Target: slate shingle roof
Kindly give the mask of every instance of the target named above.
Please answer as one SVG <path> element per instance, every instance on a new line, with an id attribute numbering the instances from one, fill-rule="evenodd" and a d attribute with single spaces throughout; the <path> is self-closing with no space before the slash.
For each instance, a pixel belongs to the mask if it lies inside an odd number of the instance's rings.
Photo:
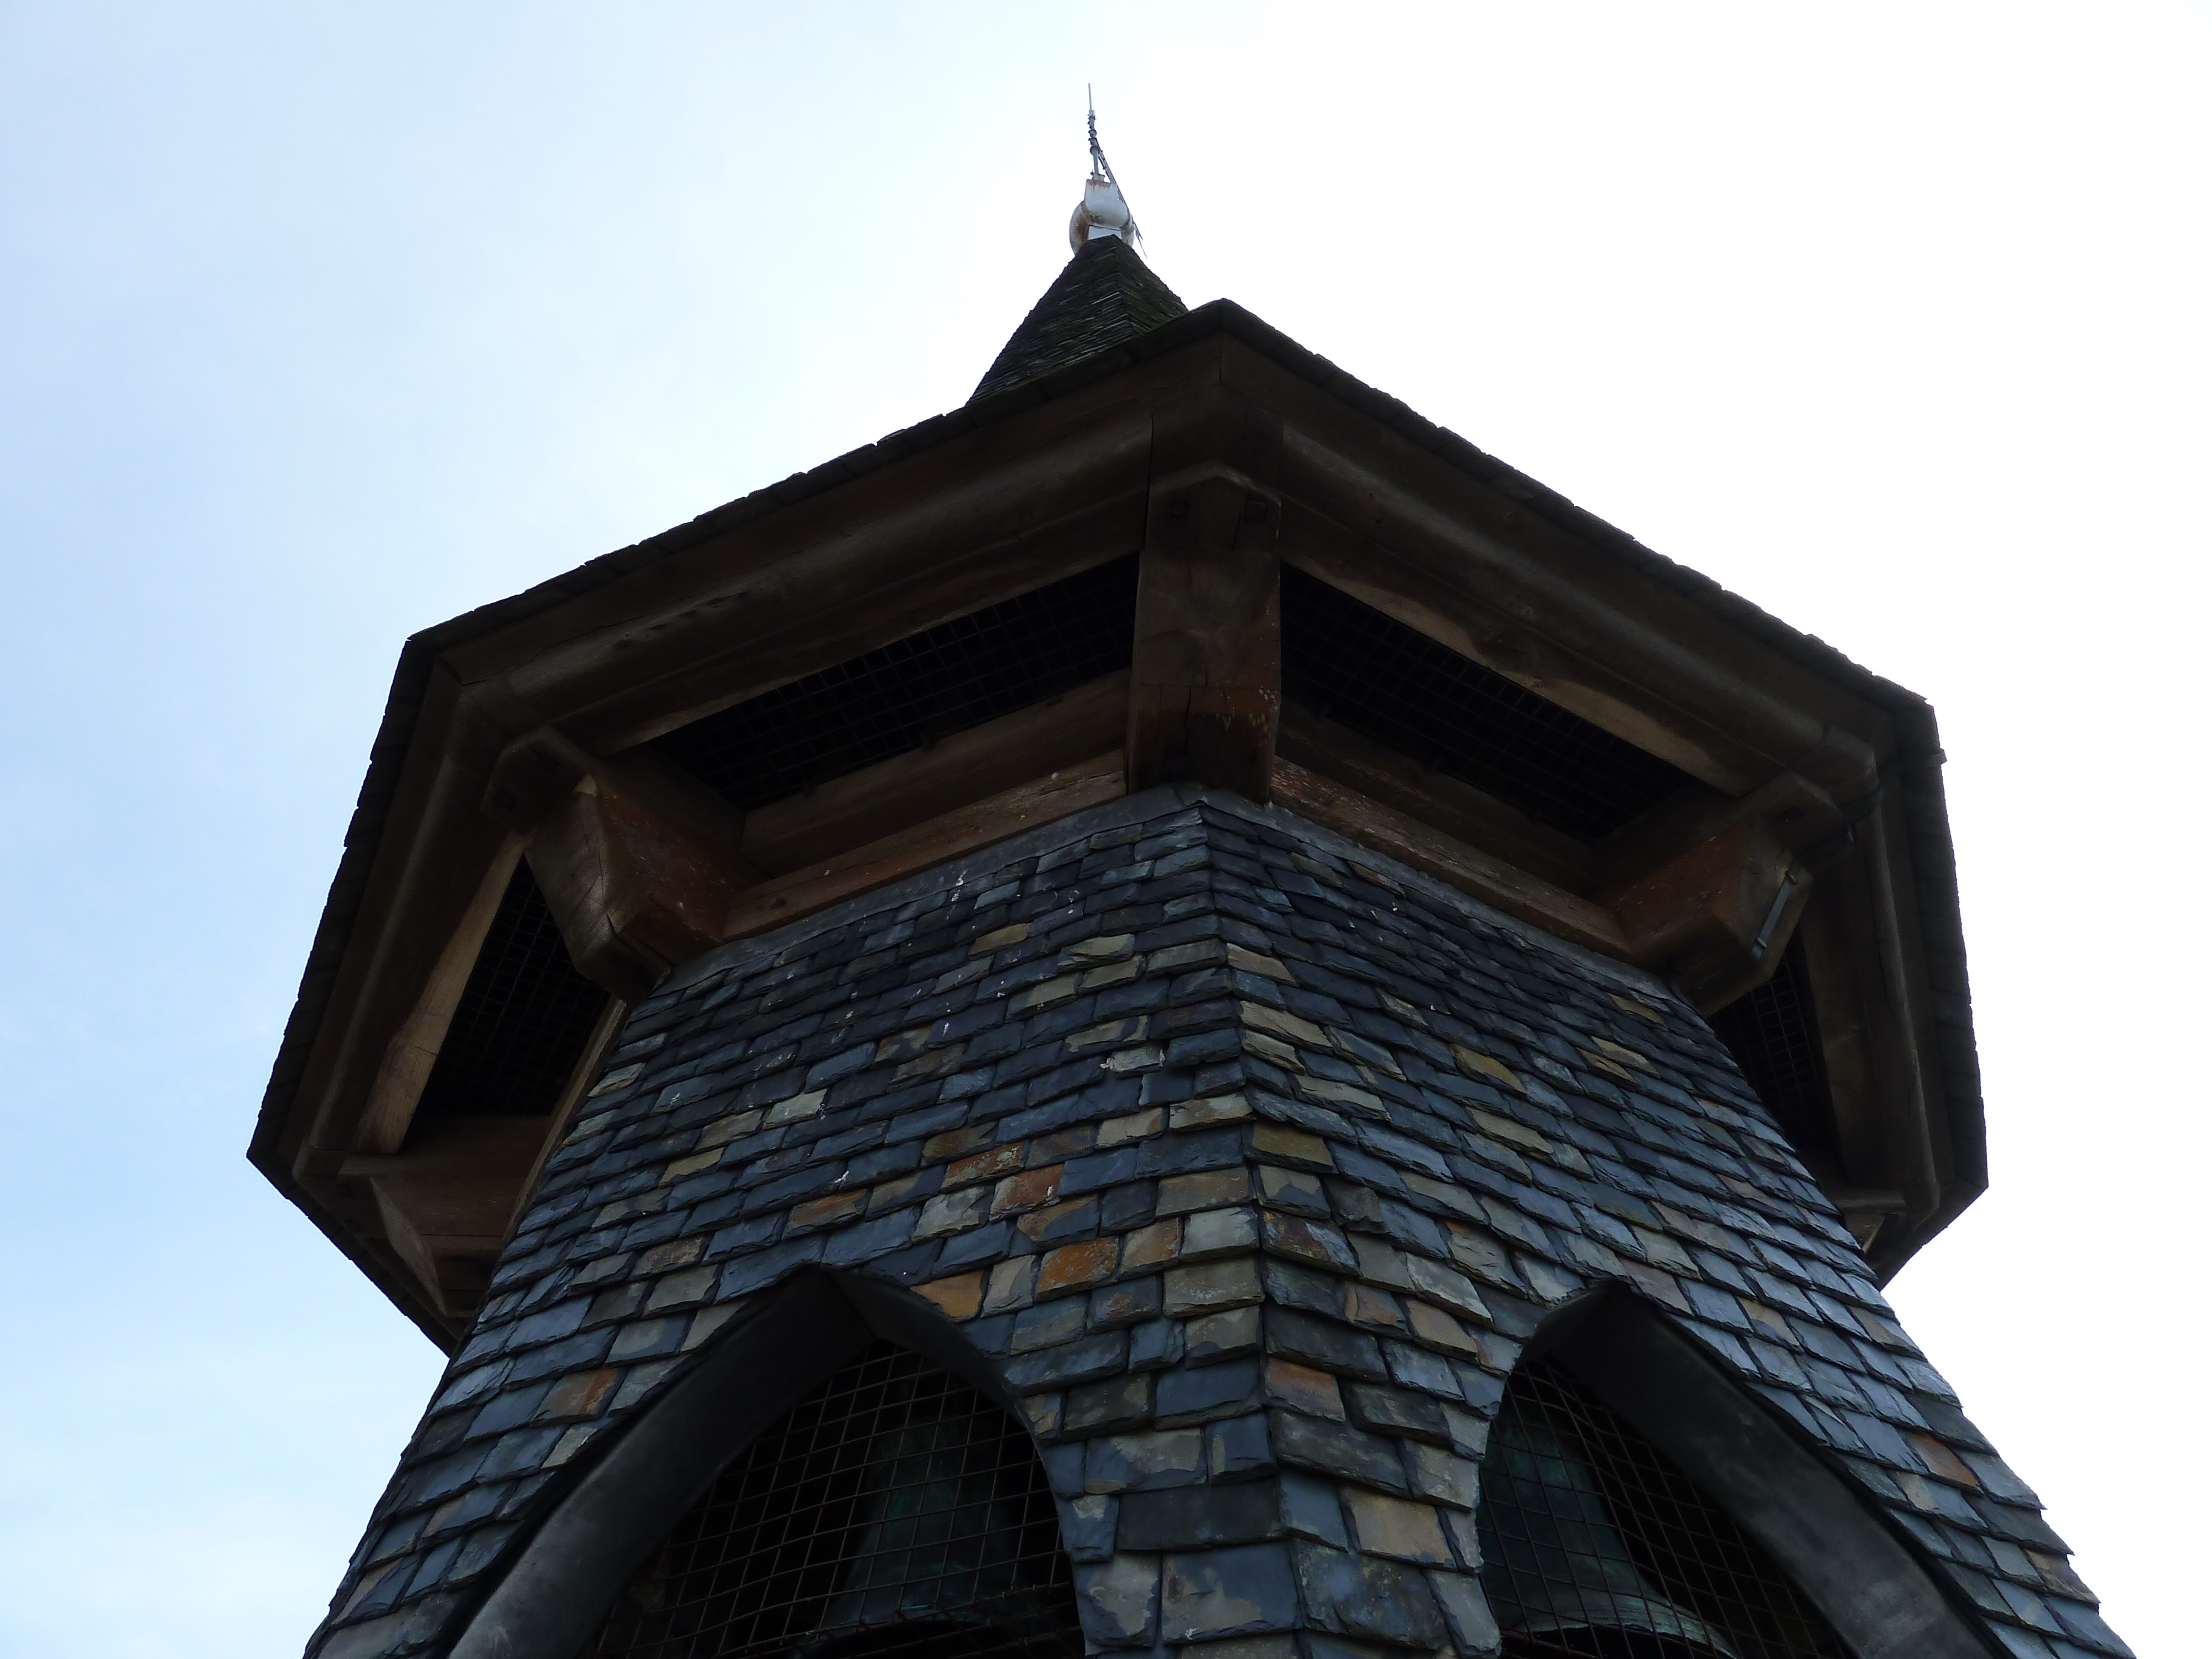
<path id="1" fill-rule="evenodd" d="M 434 1650 L 581 1471 L 786 1273 L 823 1263 L 915 1287 L 949 1315 L 1029 1404 L 1097 1643 L 1114 1648 L 1205 1638 L 1206 1608 L 1257 1597 L 1271 1618 L 1378 1640 L 1485 1652 L 1492 1643 L 1470 1565 L 1474 1459 L 1522 1344 L 1551 1306 L 1609 1279 L 1656 1304 L 1860 1484 L 2017 1659 L 2124 1656 L 2039 1510 L 1895 1322 L 1851 1240 L 1703 1021 L 1656 979 L 1553 940 L 1279 810 L 1173 787 L 1097 808 L 691 963 L 636 1009 L 495 1273 L 490 1297 L 388 1487 L 313 1648 L 319 1659 L 372 1659 Z M 1420 1561 L 1361 1541 L 1379 1492 L 1438 1541 Z"/>
<path id="2" fill-rule="evenodd" d="M 1004 346 L 970 398 L 984 398 L 1097 356 L 1188 313 L 1186 305 L 1161 282 L 1131 246 L 1116 236 L 1086 242 L 1073 257 Z"/>

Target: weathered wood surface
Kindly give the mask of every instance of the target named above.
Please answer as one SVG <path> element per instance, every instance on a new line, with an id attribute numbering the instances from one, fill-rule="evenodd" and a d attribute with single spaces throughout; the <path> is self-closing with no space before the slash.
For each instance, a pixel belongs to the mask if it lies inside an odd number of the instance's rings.
<path id="1" fill-rule="evenodd" d="M 1278 745 L 1282 757 L 1322 775 L 1571 893 L 1585 896 L 1597 883 L 1592 848 L 1575 838 L 1540 823 L 1478 788 L 1419 766 L 1408 757 L 1372 741 L 1296 703 L 1285 703 Z"/>
<path id="2" fill-rule="evenodd" d="M 1371 548 L 1380 568 L 1414 568 L 1456 594 L 1469 615 L 1504 618 L 1507 627 L 1479 632 L 1471 653 L 1514 678 L 1527 670 L 1512 659 L 1516 641 L 1556 652 L 1540 690 L 1601 726 L 1624 708 L 1695 745 L 1700 734 L 1725 733 L 1766 763 L 1764 773 L 1735 781 L 1745 788 L 1789 766 L 1840 796 L 1863 793 L 1895 738 L 1882 712 L 1516 502 L 1493 484 L 1471 476 L 1234 340 L 1222 356 L 1224 384 L 1279 412 L 1283 422 L 1282 494 Z M 1578 707 L 1579 689 L 1609 680 L 1619 691 Z"/>
<path id="3" fill-rule="evenodd" d="M 769 876 L 787 873 L 821 859 L 853 851 L 891 834 L 1058 771 L 1074 769 L 1121 741 L 1132 677 L 1124 671 L 818 786 L 813 790 L 744 814 L 742 848 L 747 859 Z"/>
<path id="4" fill-rule="evenodd" d="M 480 810 L 489 760 L 465 726 L 457 725 L 459 690 L 447 678 L 436 678 L 411 738 L 374 860 L 353 902 L 357 906 L 356 927 L 325 970 L 331 976 L 325 1013 L 293 1091 L 296 1104 L 271 1152 L 299 1179 L 327 1178 L 356 1145 L 360 1117 L 394 1036 L 421 1005 L 423 991 L 482 889 L 487 871 L 509 852 L 509 832 Z M 351 1212 L 347 1199 L 325 1187 L 328 1201 Z"/>
<path id="5" fill-rule="evenodd" d="M 434 1055 L 440 1016 L 492 869 L 520 834 L 582 966 L 625 995 L 687 952 L 768 927 L 1129 787 L 1189 778 L 1284 801 L 1563 936 L 1686 974 L 1707 1001 L 1757 981 L 1804 908 L 1824 1019 L 1838 1006 L 1831 1061 L 1863 1186 L 1905 1194 L 1875 1252 L 1925 1235 L 1980 1188 L 1978 1121 L 1947 1116 L 1902 809 L 1882 804 L 1802 891 L 1803 840 L 1774 813 L 1743 815 L 1742 801 L 1791 773 L 1847 815 L 1864 813 L 1901 741 L 1889 706 L 1786 655 L 1758 633 L 1522 503 L 1505 478 L 1477 475 L 1402 433 L 1379 410 L 1220 332 L 823 489 L 816 482 L 782 507 L 671 534 L 665 553 L 454 629 L 405 720 L 387 726 L 378 796 L 332 913 L 351 910 L 313 973 L 315 1020 L 256 1143 L 255 1158 L 380 1274 L 382 1218 L 363 1187 L 337 1177 L 348 1156 L 404 1133 L 403 1098 Z M 1097 686 L 743 817 L 633 750 L 676 726 L 952 617 L 1141 549 L 1137 649 L 1115 723 Z M 1595 848 L 1548 836 L 1498 804 L 1281 711 L 1277 560 L 1285 559 L 1698 777 L 1712 794 L 1671 803 Z"/>
<path id="6" fill-rule="evenodd" d="M 385 1239 L 447 1316 L 462 1321 L 473 1312 L 508 1231 L 517 1190 L 540 1154 L 546 1132 L 545 1120 L 533 1117 L 453 1115 L 419 1127 L 410 1147 L 397 1155 L 358 1155 L 346 1159 L 338 1174 L 367 1185 L 374 1196 Z"/>
<path id="7" fill-rule="evenodd" d="M 579 971 L 625 1000 L 639 1000 L 672 967 L 720 942 L 721 921 L 738 885 L 720 849 L 688 834 L 649 805 L 605 780 L 590 777 L 572 792 L 531 836 L 526 854 Z"/>
<path id="8" fill-rule="evenodd" d="M 1018 833 L 1023 830 L 1118 797 L 1125 793 L 1121 754 L 1116 751 L 1101 755 L 844 854 L 804 866 L 738 895 L 724 922 L 723 935 L 731 939 L 747 937 Z"/>
<path id="9" fill-rule="evenodd" d="M 1126 753 L 1132 788 L 1185 781 L 1229 787 L 1255 800 L 1266 800 L 1281 703 L 1280 605 L 1274 543 L 1279 511 L 1254 482 L 1222 468 L 1205 466 L 1159 480 L 1153 488 L 1139 576 Z"/>
<path id="10" fill-rule="evenodd" d="M 364 1153 L 392 1153 L 400 1148 L 422 1092 L 434 1068 L 456 1008 L 521 853 L 521 842 L 514 839 L 483 875 L 478 891 L 429 973 L 413 1011 L 387 1046 L 356 1131 L 355 1146 Z"/>
<path id="11" fill-rule="evenodd" d="M 1273 768 L 1273 794 L 1281 804 L 1504 911 L 1566 939 L 1616 957 L 1626 957 L 1627 945 L 1613 912 L 1505 860 L 1279 756 Z"/>

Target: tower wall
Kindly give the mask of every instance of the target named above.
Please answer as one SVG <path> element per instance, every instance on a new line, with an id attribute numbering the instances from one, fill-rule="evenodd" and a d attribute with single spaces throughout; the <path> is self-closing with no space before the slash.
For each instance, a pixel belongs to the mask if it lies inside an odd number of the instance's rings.
<path id="1" fill-rule="evenodd" d="M 1158 789 L 1075 817 L 689 964 L 636 1008 L 504 1252 L 488 1302 L 408 1449 L 311 1652 L 334 1659 L 443 1651 L 550 1514 L 635 1424 L 796 1275 L 826 1271 L 904 1289 L 967 1343 L 1028 1417 L 1055 1492 L 1092 1644 L 1135 1650 L 1237 1638 L 1252 1659 L 1340 1644 L 1483 1653 L 1497 1641 L 1480 1588 L 1472 1513 L 1487 1425 L 1525 1343 L 1549 1313 L 1609 1280 L 1645 1301 L 1790 1422 L 1925 1559 L 2002 1651 L 2044 1659 L 2125 1654 L 2066 1566 L 2063 1547 L 1893 1320 L 1850 1238 L 1698 1017 L 1656 979 L 1567 946 L 1280 811 L 1191 789 Z"/>

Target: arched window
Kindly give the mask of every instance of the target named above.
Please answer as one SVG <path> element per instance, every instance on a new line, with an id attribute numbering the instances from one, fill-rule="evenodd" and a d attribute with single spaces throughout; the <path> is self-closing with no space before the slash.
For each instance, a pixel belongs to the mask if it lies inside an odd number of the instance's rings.
<path id="1" fill-rule="evenodd" d="M 1480 1534 L 1485 1592 L 1503 1630 L 1506 1659 L 1566 1655 L 1589 1659 L 1846 1659 L 1850 1650 L 1768 1554 L 1642 1435 L 1581 1387 L 1564 1368 L 1540 1359 L 1524 1365 L 1510 1382 L 1494 1424 L 1480 1474 Z"/>
<path id="2" fill-rule="evenodd" d="M 894 1654 L 903 1659 L 1072 1659 L 1084 1650 L 1054 1507 L 1030 1437 L 1019 1423 L 974 1388 L 900 1347 L 878 1340 L 804 1399 L 717 1476 L 630 1582 L 604 1626 L 592 1652 L 605 1659 L 851 1659 Z"/>

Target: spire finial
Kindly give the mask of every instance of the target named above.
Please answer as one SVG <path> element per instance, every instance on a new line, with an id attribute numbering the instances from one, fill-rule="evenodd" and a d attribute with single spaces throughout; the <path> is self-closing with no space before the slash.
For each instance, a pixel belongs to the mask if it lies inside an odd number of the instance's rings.
<path id="1" fill-rule="evenodd" d="M 1087 242 L 1113 236 L 1136 246 L 1142 238 L 1099 142 L 1094 99 L 1086 85 L 1089 146 L 1092 167 L 1085 184 L 1083 199 L 1073 214 L 1068 229 L 1072 248 L 1079 252 Z"/>

